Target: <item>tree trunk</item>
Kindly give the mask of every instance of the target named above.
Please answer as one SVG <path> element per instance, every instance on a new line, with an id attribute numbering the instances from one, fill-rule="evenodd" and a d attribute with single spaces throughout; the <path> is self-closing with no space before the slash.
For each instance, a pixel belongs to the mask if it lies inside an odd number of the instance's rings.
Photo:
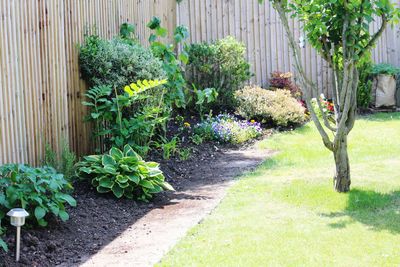
<path id="1" fill-rule="evenodd" d="M 339 142 L 339 145 L 335 148 L 333 152 L 335 160 L 336 168 L 336 172 L 334 178 L 334 187 L 337 192 L 348 192 L 350 189 L 351 180 L 350 177 L 350 167 L 348 154 L 347 147 L 347 135 L 344 135 Z"/>

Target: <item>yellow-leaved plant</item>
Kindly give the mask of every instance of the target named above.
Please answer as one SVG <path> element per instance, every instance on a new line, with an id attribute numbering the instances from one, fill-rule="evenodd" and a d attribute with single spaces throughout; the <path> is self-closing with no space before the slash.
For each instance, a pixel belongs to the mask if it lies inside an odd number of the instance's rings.
<path id="1" fill-rule="evenodd" d="M 167 83 L 167 80 L 165 79 L 161 80 L 139 80 L 135 83 L 131 83 L 131 84 L 124 87 L 124 91 L 129 94 L 130 98 L 131 97 L 146 90 L 154 88 L 158 86 L 163 85 Z"/>

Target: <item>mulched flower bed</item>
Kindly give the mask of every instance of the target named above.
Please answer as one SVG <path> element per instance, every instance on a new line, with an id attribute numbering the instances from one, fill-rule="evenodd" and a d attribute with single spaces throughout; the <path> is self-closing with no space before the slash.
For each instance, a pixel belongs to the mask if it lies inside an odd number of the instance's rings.
<path id="1" fill-rule="evenodd" d="M 4 239 L 9 245 L 9 253 L 0 252 L 0 266 L 55 266 L 59 265 L 66 266 L 73 266 L 79 263 L 83 255 L 90 255 L 94 254 L 151 210 L 168 204 L 171 193 L 166 192 L 156 195 L 151 203 L 136 202 L 128 199 L 116 199 L 110 194 L 106 195 L 98 194 L 86 180 L 74 184 L 75 190 L 73 194 L 78 204 L 76 208 L 67 208 L 71 218 L 65 223 L 58 221 L 49 221 L 49 226 L 45 228 L 37 228 L 31 229 L 25 225 L 22 231 L 21 259 L 19 264 L 15 263 L 13 254 L 14 248 L 14 229 L 10 226 Z M 184 190 L 185 185 L 191 184 L 195 181 L 201 183 L 202 177 L 218 177 L 224 175 L 208 168 L 217 158 L 225 156 L 223 151 L 239 149 L 239 147 L 230 145 L 223 145 L 211 142 L 207 142 L 196 146 L 190 143 L 188 136 L 184 137 L 180 147 L 190 147 L 192 151 L 190 158 L 184 161 L 179 159 L 177 155 L 168 160 L 163 159 L 160 151 L 153 151 L 147 160 L 160 162 L 167 181 L 171 183 L 176 191 Z M 178 132 L 178 127 L 172 123 L 170 132 Z M 191 121 L 192 126 L 197 122 Z M 206 175 L 208 170 L 212 174 Z M 240 148 L 251 144 L 248 143 Z M 186 135 L 191 133 L 186 131 Z"/>

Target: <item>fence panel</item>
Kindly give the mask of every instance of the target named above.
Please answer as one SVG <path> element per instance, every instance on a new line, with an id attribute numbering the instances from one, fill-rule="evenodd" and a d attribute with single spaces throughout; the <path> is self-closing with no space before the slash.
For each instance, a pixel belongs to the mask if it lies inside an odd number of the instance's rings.
<path id="1" fill-rule="evenodd" d="M 259 5 L 258 0 L 183 0 L 178 6 L 177 23 L 188 26 L 191 34 L 190 42 L 194 43 L 201 42 L 210 42 L 231 35 L 244 43 L 247 48 L 247 57 L 251 64 L 251 71 L 255 74 L 251 82 L 267 86 L 271 71 L 290 71 L 295 73 L 289 47 L 286 36 L 278 15 L 269 1 L 264 1 L 263 5 Z M 373 58 L 376 63 L 387 62 L 396 65 L 400 65 L 400 38 L 399 25 L 386 30 L 373 52 Z M 302 51 L 302 59 L 308 76 L 316 81 L 321 92 L 327 92 L 330 81 L 330 73 L 326 64 L 308 44 Z M 301 26 L 299 22 L 291 20 L 291 27 L 297 39 L 301 36 Z M 380 22 L 377 19 L 370 31 L 376 31 Z"/>
<path id="2" fill-rule="evenodd" d="M 168 1 L 162 0 L 55 0 L 0 0 L 0 88 L 0 164 L 11 162 L 20 162 L 38 164 L 43 157 L 45 144 L 49 142 L 55 151 L 60 151 L 62 140 L 69 140 L 72 150 L 81 155 L 91 151 L 90 125 L 85 124 L 83 119 L 87 111 L 81 103 L 87 87 L 80 78 L 78 60 L 78 44 L 83 42 L 85 32 L 92 33 L 95 29 L 100 36 L 110 38 L 118 33 L 120 24 L 127 22 L 135 24 L 140 42 L 147 45 L 150 32 L 146 25 L 154 15 L 162 18 L 164 27 L 173 30 L 176 20 L 175 0 Z"/>

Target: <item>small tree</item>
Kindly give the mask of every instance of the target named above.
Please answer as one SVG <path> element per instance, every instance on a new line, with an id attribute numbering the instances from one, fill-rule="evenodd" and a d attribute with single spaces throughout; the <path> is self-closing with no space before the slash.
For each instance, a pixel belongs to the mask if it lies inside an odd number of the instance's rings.
<path id="1" fill-rule="evenodd" d="M 394 7 L 390 0 L 270 0 L 278 13 L 288 37 L 290 46 L 293 53 L 294 61 L 300 80 L 305 101 L 315 124 L 327 149 L 333 152 L 336 166 L 336 172 L 334 178 L 334 189 L 339 192 L 346 192 L 350 190 L 350 170 L 347 146 L 347 138 L 354 125 L 357 105 L 357 88 L 359 81 L 358 65 L 361 58 L 371 50 L 389 23 L 397 21 L 399 9 Z M 331 122 L 323 111 L 323 107 L 319 98 L 317 96 L 317 105 L 322 115 L 321 122 L 318 118 L 311 102 L 312 95 L 320 95 L 317 86 L 306 76 L 301 60 L 299 47 L 289 26 L 289 16 L 299 19 L 309 42 L 329 65 L 332 72 L 332 84 L 330 94 L 333 100 L 335 117 L 334 123 Z M 380 26 L 377 32 L 371 34 L 369 30 L 371 22 L 380 17 Z"/>

